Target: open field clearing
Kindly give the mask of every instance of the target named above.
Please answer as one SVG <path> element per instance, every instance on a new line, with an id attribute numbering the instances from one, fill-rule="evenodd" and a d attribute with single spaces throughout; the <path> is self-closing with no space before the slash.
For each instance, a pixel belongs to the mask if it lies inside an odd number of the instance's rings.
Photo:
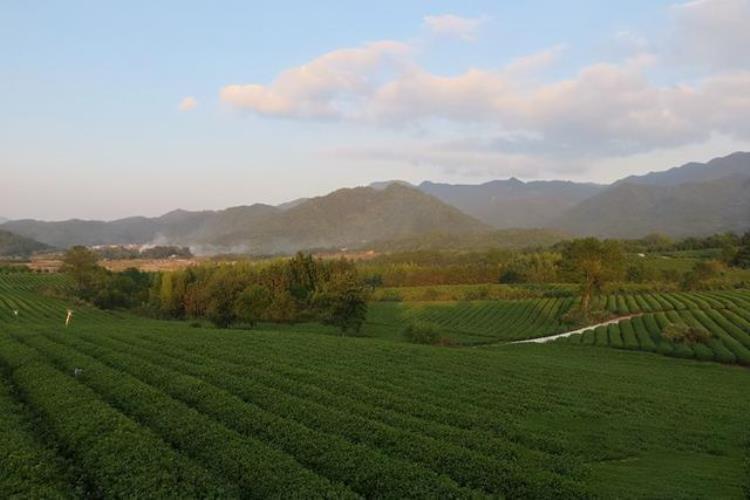
<path id="1" fill-rule="evenodd" d="M 290 331 L 213 330 L 78 307 L 68 329 L 63 324 L 66 302 L 33 294 L 30 286 L 10 287 L 3 277 L 0 329 L 0 420 L 14 452 L 4 470 L 15 471 L 0 486 L 2 495 L 57 496 L 121 495 L 137 490 L 153 495 L 254 497 L 327 495 L 341 497 L 469 496 L 552 497 L 615 496 L 740 498 L 748 476 L 742 466 L 747 454 L 750 372 L 744 369 L 640 353 L 562 345 L 502 346 L 487 350 L 422 347 L 376 339 L 341 337 Z M 18 316 L 9 315 L 8 307 L 21 311 Z"/>

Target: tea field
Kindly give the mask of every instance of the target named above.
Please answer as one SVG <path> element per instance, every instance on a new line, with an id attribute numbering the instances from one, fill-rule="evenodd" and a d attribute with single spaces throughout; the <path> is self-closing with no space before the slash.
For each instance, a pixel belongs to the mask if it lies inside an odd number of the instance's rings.
<path id="1" fill-rule="evenodd" d="M 581 345 L 607 346 L 616 348 L 654 352 L 669 356 L 750 366 L 750 293 L 745 291 L 652 294 L 621 296 L 611 296 L 606 299 L 606 307 L 619 314 L 637 315 L 619 323 L 600 327 L 575 335 L 557 340 L 556 342 Z M 689 344 L 669 341 L 661 335 L 664 328 L 673 323 L 697 327 L 709 332 L 712 338 L 706 343 Z"/>
<path id="2" fill-rule="evenodd" d="M 0 276 L 0 478 L 0 496 L 39 498 L 126 497 L 332 497 L 685 498 L 743 498 L 748 492 L 750 445 L 750 371 L 742 367 L 658 355 L 638 350 L 598 349 L 560 343 L 540 345 L 500 345 L 490 349 L 445 348 L 413 345 L 386 339 L 321 335 L 303 330 L 219 330 L 96 310 L 39 293 L 53 276 Z M 558 331 L 560 314 L 570 298 L 490 304 L 486 302 L 418 307 L 416 313 L 473 338 L 514 338 Z M 703 321 L 704 314 L 731 335 L 726 322 L 743 315 L 746 293 L 672 297 L 687 307 L 649 313 L 641 318 L 677 315 L 684 321 Z M 65 328 L 66 309 L 73 308 L 73 321 Z"/>

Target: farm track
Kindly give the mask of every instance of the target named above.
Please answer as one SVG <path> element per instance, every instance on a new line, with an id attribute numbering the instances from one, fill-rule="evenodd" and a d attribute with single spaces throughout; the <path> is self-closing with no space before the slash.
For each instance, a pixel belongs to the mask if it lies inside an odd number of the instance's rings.
<path id="1" fill-rule="evenodd" d="M 633 314 L 612 319 L 607 321 L 559 334 L 517 341 L 509 342 L 509 344 L 540 343 L 544 343 L 568 337 L 574 335 L 583 333 L 589 330 L 595 330 L 596 328 L 618 324 L 623 321 L 632 319 L 632 318 L 643 315 L 643 312 L 638 314 Z"/>

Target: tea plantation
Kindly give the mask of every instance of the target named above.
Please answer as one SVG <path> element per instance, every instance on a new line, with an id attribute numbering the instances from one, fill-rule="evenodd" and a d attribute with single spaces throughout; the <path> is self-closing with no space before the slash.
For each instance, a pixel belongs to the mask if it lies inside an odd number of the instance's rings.
<path id="1" fill-rule="evenodd" d="M 503 345 L 482 349 L 421 346 L 381 339 L 320 335 L 303 330 L 218 330 L 100 311 L 54 297 L 55 277 L 10 275 L 0 279 L 0 496 L 37 498 L 130 497 L 379 497 L 400 498 L 491 497 L 532 498 L 636 497 L 651 498 L 743 498 L 748 492 L 750 441 L 750 371 L 742 367 L 659 355 L 658 330 L 663 321 L 697 321 L 708 327 L 716 324 L 717 339 L 738 361 L 740 340 L 750 306 L 744 292 L 665 296 L 658 306 L 647 297 L 623 298 L 628 314 L 651 307 L 649 314 L 630 320 L 637 348 L 628 333 L 606 339 L 627 338 L 633 350 L 586 348 L 564 342 L 541 345 Z M 418 309 L 432 321 L 474 337 L 521 338 L 559 332 L 558 318 L 570 299 L 547 299 L 536 302 L 478 303 Z M 640 352 L 646 344 L 639 326 L 642 322 L 658 353 Z M 70 326 L 64 326 L 67 308 L 74 309 Z"/>
<path id="2" fill-rule="evenodd" d="M 655 352 L 669 356 L 750 366 L 750 293 L 743 291 L 650 294 L 607 297 L 606 305 L 611 311 L 635 316 L 616 324 L 611 324 L 558 340 L 570 344 L 592 345 Z M 662 332 L 669 324 L 680 324 L 705 330 L 712 336 L 707 342 L 689 343 L 677 342 L 664 338 Z"/>

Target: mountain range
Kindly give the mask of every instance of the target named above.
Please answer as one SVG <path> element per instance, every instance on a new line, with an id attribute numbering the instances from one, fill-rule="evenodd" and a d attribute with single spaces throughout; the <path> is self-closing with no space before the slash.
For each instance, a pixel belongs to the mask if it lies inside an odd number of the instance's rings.
<path id="1" fill-rule="evenodd" d="M 606 186 L 593 184 L 564 181 L 543 181 L 523 182 L 514 178 L 506 180 L 497 180 L 477 185 L 459 185 L 424 182 L 419 185 L 418 189 L 433 196 L 498 229 L 519 228 L 536 228 L 549 226 L 556 216 L 572 208 L 581 202 L 605 190 Z"/>
<path id="2" fill-rule="evenodd" d="M 156 218 L 134 217 L 107 222 L 76 220 L 53 222 L 26 220 L 11 221 L 1 225 L 2 229 L 60 248 L 65 248 L 75 244 L 91 245 L 114 244 L 170 244 L 191 246 L 197 253 L 239 253 L 268 254 L 287 253 L 302 249 L 360 247 L 370 241 L 387 241 L 438 233 L 457 235 L 489 232 L 490 227 L 429 195 L 399 184 L 393 184 L 384 189 L 362 187 L 341 189 L 327 195 L 276 207 L 262 204 L 234 207 L 218 211 L 193 211 L 177 210 Z"/>
<path id="3" fill-rule="evenodd" d="M 499 242 L 511 233 L 515 242 L 525 233 L 536 242 L 559 240 L 562 234 L 630 238 L 657 232 L 677 237 L 728 231 L 742 232 L 750 230 L 750 153 L 735 153 L 706 163 L 691 163 L 664 171 L 628 177 L 608 185 L 562 181 L 540 181 L 524 182 L 514 178 L 475 185 L 424 182 L 416 186 L 399 180 L 374 183 L 370 186 L 340 189 L 324 196 L 298 199 L 276 206 L 257 204 L 214 211 L 176 210 L 156 218 L 132 217 L 108 222 L 79 220 L 52 222 L 32 220 L 17 220 L 0 223 L 0 228 L 54 247 L 65 248 L 75 244 L 170 244 L 191 246 L 198 253 L 237 253 L 268 254 L 287 253 L 302 249 L 361 248 L 371 246 L 400 249 L 444 244 L 458 248 L 466 242 Z M 543 238 L 537 233 L 501 232 L 510 229 L 549 229 Z"/>

